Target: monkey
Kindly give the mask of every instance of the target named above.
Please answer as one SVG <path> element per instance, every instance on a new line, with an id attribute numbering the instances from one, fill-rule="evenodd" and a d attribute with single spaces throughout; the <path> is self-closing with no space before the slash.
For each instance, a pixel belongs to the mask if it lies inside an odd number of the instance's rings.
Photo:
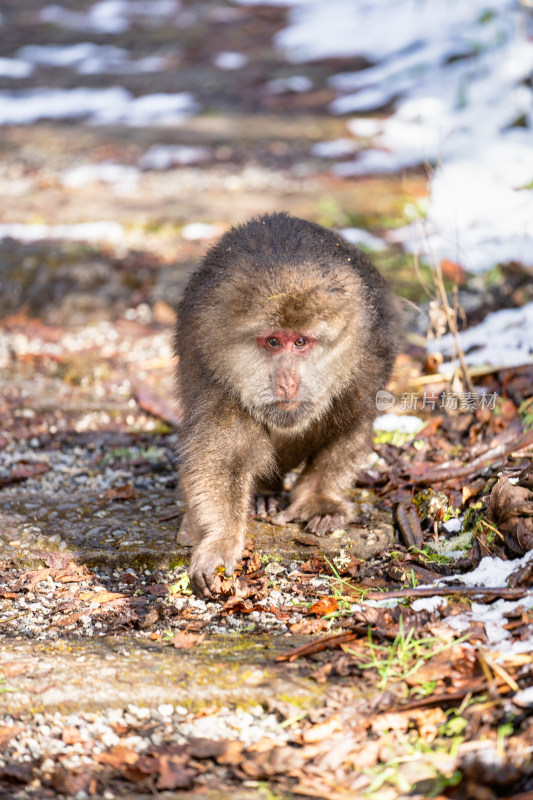
<path id="1" fill-rule="evenodd" d="M 210 250 L 188 281 L 177 310 L 175 341 L 178 401 L 184 418 L 180 436 L 179 480 L 185 507 L 184 523 L 194 547 L 188 572 L 192 588 L 199 596 L 212 597 L 215 571 L 220 567 L 230 576 L 242 554 L 248 516 L 254 493 L 280 493 L 284 475 L 304 465 L 291 491 L 289 506 L 274 515 L 273 524 L 305 523 L 309 531 L 322 536 L 347 525 L 354 517 L 354 507 L 345 496 L 371 446 L 373 420 L 377 414 L 376 393 L 388 383 L 397 352 L 401 323 L 396 297 L 367 255 L 333 231 L 285 213 L 265 215 L 228 230 Z"/>

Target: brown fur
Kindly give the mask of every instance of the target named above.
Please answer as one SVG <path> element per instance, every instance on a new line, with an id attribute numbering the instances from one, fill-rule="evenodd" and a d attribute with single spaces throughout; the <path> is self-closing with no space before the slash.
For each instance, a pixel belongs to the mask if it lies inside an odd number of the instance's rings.
<path id="1" fill-rule="evenodd" d="M 210 595 L 214 570 L 221 564 L 230 575 L 242 552 L 250 499 L 259 485 L 276 491 L 284 474 L 304 462 L 304 469 L 293 489 L 289 507 L 274 519 L 281 524 L 291 520 L 304 521 L 314 532 L 325 533 L 348 522 L 354 511 L 342 495 L 355 479 L 359 463 L 370 445 L 372 422 L 376 414 L 375 394 L 388 383 L 399 335 L 399 316 L 393 295 L 367 256 L 337 235 L 317 225 L 282 214 L 261 217 L 226 233 L 207 255 L 187 285 L 178 312 L 176 339 L 179 396 L 184 416 L 181 444 L 180 478 L 186 506 L 187 524 L 195 546 L 189 571 L 193 587 L 200 594 Z M 274 358 L 257 344 L 263 331 L 305 331 L 317 340 L 310 352 L 298 357 L 284 353 Z M 298 409 L 287 410 L 276 404 L 283 392 L 297 393 Z"/>

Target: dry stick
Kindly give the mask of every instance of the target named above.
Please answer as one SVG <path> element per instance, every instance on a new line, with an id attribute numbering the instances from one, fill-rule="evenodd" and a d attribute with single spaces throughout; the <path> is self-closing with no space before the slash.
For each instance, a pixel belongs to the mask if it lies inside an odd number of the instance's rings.
<path id="1" fill-rule="evenodd" d="M 483 453 L 470 463 L 461 467 L 437 467 L 428 471 L 422 476 L 407 476 L 407 483 L 420 484 L 426 484 L 436 482 L 442 482 L 467 477 L 479 470 L 481 470 L 490 465 L 490 463 L 513 452 L 517 452 L 533 444 L 533 430 L 527 431 L 515 440 L 507 443 L 503 442 Z"/>
<path id="2" fill-rule="evenodd" d="M 459 690 L 451 692 L 432 695 L 393 708 L 389 713 L 399 713 L 409 711 L 434 705 L 440 705 L 461 700 L 470 694 L 476 694 L 485 693 L 489 688 L 485 679 L 481 678 Z M 503 695 L 508 694 L 511 690 L 509 686 L 503 681 L 496 681 L 496 687 L 498 694 Z"/>
<path id="3" fill-rule="evenodd" d="M 467 587 L 463 585 L 453 585 L 442 587 L 438 586 L 434 587 L 425 587 L 411 588 L 387 591 L 365 593 L 364 597 L 357 602 L 363 603 L 367 600 L 381 600 L 402 598 L 419 597 L 446 596 L 456 594 L 461 594 L 470 597 L 476 596 L 495 597 L 506 599 L 518 599 L 527 596 L 533 595 L 533 589 L 529 588 L 516 587 L 512 588 L 506 587 Z"/>
<path id="4" fill-rule="evenodd" d="M 524 361 L 522 364 L 515 365 L 511 367 L 505 364 L 482 366 L 474 366 L 469 368 L 469 374 L 471 378 L 483 377 L 492 374 L 503 371 L 507 371 L 533 365 L 533 362 Z M 428 375 L 419 375 L 408 379 L 407 386 L 415 386 L 435 383 L 439 381 L 446 381 L 450 379 L 450 373 L 442 373 L 441 371 Z"/>
<path id="5" fill-rule="evenodd" d="M 519 599 L 525 596 L 533 595 L 533 589 L 500 587 L 490 588 L 466 587 L 461 585 L 442 587 L 410 588 L 386 592 L 370 592 L 357 602 L 363 603 L 367 600 L 381 600 L 411 597 L 445 596 L 459 593 L 466 596 L 474 596 L 495 597 L 506 599 Z M 354 625 L 351 630 L 341 634 L 327 636 L 301 646 L 276 657 L 276 662 L 293 661 L 320 652 L 326 649 L 332 649 L 352 641 L 361 636 L 366 636 L 371 623 Z M 375 634 L 385 636 L 376 629 Z M 450 696 L 449 699 L 457 699 Z M 464 693 L 459 695 L 461 698 Z"/>
<path id="6" fill-rule="evenodd" d="M 437 291 L 437 295 L 440 300 L 445 313 L 448 326 L 453 336 L 457 356 L 459 360 L 463 377 L 464 385 L 468 392 L 475 394 L 474 386 L 465 360 L 463 351 L 459 341 L 457 322 L 458 307 L 457 304 L 457 292 L 455 296 L 454 309 L 450 305 L 444 282 L 442 270 L 442 263 L 436 259 L 430 248 L 430 253 L 432 264 L 431 268 L 434 282 L 434 287 Z M 420 277 L 421 273 L 418 261 L 418 255 L 415 251 L 414 257 L 415 267 L 418 276 Z"/>
<path id="7" fill-rule="evenodd" d="M 275 660 L 279 662 L 284 661 L 293 661 L 299 658 L 319 652 L 326 649 L 330 649 L 352 641 L 358 637 L 367 635 L 368 625 L 355 625 L 349 632 L 341 634 L 327 636 L 313 642 L 305 644 L 286 653 L 277 656 Z"/>
<path id="8" fill-rule="evenodd" d="M 465 387 L 467 391 L 473 394 L 476 392 L 464 357 L 464 353 L 460 344 L 459 340 L 457 322 L 457 307 L 453 308 L 449 304 L 443 278 L 441 262 L 435 262 L 435 268 L 436 284 L 446 316 L 449 328 L 452 333 L 457 354 L 461 367 Z"/>
<path id="9" fill-rule="evenodd" d="M 175 511 L 167 515 L 157 518 L 156 521 L 158 524 L 162 522 L 177 518 L 178 517 L 182 514 L 182 511 L 178 510 Z"/>

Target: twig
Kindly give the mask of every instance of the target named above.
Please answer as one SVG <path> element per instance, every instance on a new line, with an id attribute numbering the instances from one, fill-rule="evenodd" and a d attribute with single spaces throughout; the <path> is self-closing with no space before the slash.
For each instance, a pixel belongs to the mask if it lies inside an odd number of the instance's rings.
<path id="1" fill-rule="evenodd" d="M 457 303 L 457 291 L 455 295 L 454 309 L 450 306 L 444 282 L 442 270 L 442 262 L 437 261 L 433 253 L 431 253 L 432 261 L 432 269 L 436 290 L 444 311 L 448 325 L 454 340 L 456 354 L 459 359 L 463 380 L 464 386 L 468 392 L 475 394 L 474 386 L 467 367 L 464 355 L 459 339 L 457 323 L 458 306 Z"/>
<path id="2" fill-rule="evenodd" d="M 494 365 L 472 366 L 468 368 L 468 372 L 471 378 L 478 378 L 500 372 L 520 369 L 529 366 L 533 366 L 533 362 L 524 361 L 521 365 L 510 366 L 502 364 Z M 440 380 L 447 381 L 451 378 L 453 373 L 440 371 L 429 375 L 419 375 L 408 379 L 407 386 L 413 386 L 436 383 Z"/>
<path id="3" fill-rule="evenodd" d="M 461 467 L 440 466 L 429 470 L 423 475 L 419 476 L 411 476 L 407 479 L 409 483 L 420 484 L 427 484 L 435 482 L 443 482 L 466 477 L 489 466 L 492 462 L 513 452 L 517 452 L 533 444 L 533 430 L 529 430 L 512 442 L 501 442 L 494 447 L 481 454 L 470 463 Z"/>
<path id="4" fill-rule="evenodd" d="M 485 693 L 488 689 L 488 685 L 484 678 L 481 678 L 462 689 L 453 692 L 431 695 L 409 703 L 393 708 L 390 713 L 404 712 L 434 705 L 439 705 L 462 700 L 465 696 L 473 694 Z M 499 694 L 508 694 L 511 690 L 509 686 L 503 681 L 496 681 L 496 688 Z"/>
<path id="5" fill-rule="evenodd" d="M 291 662 L 299 658 L 314 654 L 326 649 L 331 649 L 354 640 L 361 636 L 367 636 L 368 625 L 356 625 L 351 631 L 341 634 L 327 636 L 310 643 L 305 644 L 286 653 L 277 656 L 275 660 L 279 662 L 287 661 Z"/>
<path id="6" fill-rule="evenodd" d="M 178 510 L 175 511 L 167 515 L 160 517 L 158 517 L 156 521 L 158 524 L 162 522 L 177 518 L 178 517 L 182 514 L 182 511 Z"/>
<path id="7" fill-rule="evenodd" d="M 378 600 L 417 597 L 447 596 L 459 593 L 469 597 L 477 596 L 492 597 L 496 597 L 511 600 L 533 595 L 533 588 L 513 587 L 515 588 L 503 587 L 469 587 L 462 585 L 443 586 L 411 588 L 388 591 L 373 592 L 365 593 L 364 598 L 356 602 L 363 603 L 367 600 Z"/>

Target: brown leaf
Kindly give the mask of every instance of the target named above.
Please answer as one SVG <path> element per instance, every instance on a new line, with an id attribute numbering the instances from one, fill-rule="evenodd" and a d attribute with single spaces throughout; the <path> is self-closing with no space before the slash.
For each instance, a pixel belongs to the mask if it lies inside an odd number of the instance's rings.
<path id="1" fill-rule="evenodd" d="M 173 646 L 177 649 L 189 649 L 202 642 L 206 635 L 202 633 L 192 633 L 185 631 L 181 631 L 176 633 L 173 639 Z"/>
<path id="2" fill-rule="evenodd" d="M 165 597 L 168 592 L 168 583 L 159 583 L 155 584 L 149 585 L 145 587 L 145 591 L 151 595 L 158 597 Z"/>
<path id="3" fill-rule="evenodd" d="M 112 767 L 118 769 L 128 766 L 134 766 L 139 758 L 138 754 L 135 751 L 120 745 L 107 752 L 99 753 L 94 753 L 94 760 L 98 762 Z"/>
<path id="4" fill-rule="evenodd" d="M 412 723 L 416 724 L 422 738 L 426 741 L 432 741 L 436 736 L 438 731 L 438 727 L 447 721 L 447 717 L 444 711 L 440 708 L 431 708 L 429 709 L 413 709 L 397 712 L 387 712 L 380 714 L 371 721 L 371 728 L 373 732 L 378 733 L 389 730 L 406 732 Z"/>
<path id="5" fill-rule="evenodd" d="M 268 593 L 268 578 L 265 574 L 254 575 L 242 575 L 234 581 L 228 583 L 227 587 L 225 587 L 225 591 L 230 591 L 234 597 L 244 601 L 250 598 L 257 601 L 266 597 Z"/>
<path id="6" fill-rule="evenodd" d="M 77 621 L 85 612 L 78 612 L 76 613 L 68 614 L 61 619 L 54 622 L 54 626 L 69 626 L 75 624 Z"/>
<path id="7" fill-rule="evenodd" d="M 333 597 L 323 597 L 317 601 L 310 607 L 309 612 L 322 616 L 335 612 L 338 608 L 338 600 Z"/>
<path id="8" fill-rule="evenodd" d="M 237 740 L 232 740 L 224 743 L 225 747 L 224 751 L 219 755 L 215 757 L 218 764 L 222 764 L 235 765 L 239 764 L 242 758 L 242 754 L 243 744 Z"/>
<path id="9" fill-rule="evenodd" d="M 290 618 L 292 611 L 284 611 L 276 606 L 272 605 L 267 610 L 274 615 L 278 620 L 284 621 Z"/>
<path id="10" fill-rule="evenodd" d="M 17 726 L 0 726 L 0 747 L 3 747 L 7 742 L 18 734 L 21 730 L 21 728 Z"/>
<path id="11" fill-rule="evenodd" d="M 250 557 L 247 561 L 245 568 L 245 573 L 253 573 L 258 571 L 261 567 L 261 558 L 259 553 L 256 550 Z"/>
<path id="12" fill-rule="evenodd" d="M 50 465 L 40 462 L 31 462 L 29 463 L 20 463 L 12 469 L 10 471 L 7 476 L 0 476 L 0 486 L 7 486 L 13 483 L 17 483 L 43 474 L 47 472 L 51 469 Z"/>
<path id="13" fill-rule="evenodd" d="M 134 499 L 137 497 L 138 493 L 136 489 L 130 484 L 119 487 L 113 488 L 109 488 L 106 493 L 105 497 L 107 500 L 118 501 L 122 501 Z"/>
<path id="14" fill-rule="evenodd" d="M 127 596 L 123 594 L 110 592 L 106 590 L 100 590 L 100 591 L 80 593 L 79 597 L 82 601 L 91 603 L 99 606 L 108 603 L 117 599 L 121 599 Z"/>
<path id="15" fill-rule="evenodd" d="M 292 634 L 308 635 L 318 633 L 329 629 L 329 621 L 322 618 L 305 618 L 300 621 L 294 623 L 289 626 L 289 629 Z"/>
<path id="16" fill-rule="evenodd" d="M 29 783 L 33 778 L 31 766 L 27 763 L 23 764 L 8 764 L 0 768 L 0 783 Z"/>
<path id="17" fill-rule="evenodd" d="M 62 741 L 66 744 L 76 744 L 82 741 L 82 737 L 78 728 L 71 726 L 67 726 L 62 730 L 61 735 Z"/>
<path id="18" fill-rule="evenodd" d="M 20 589 L 31 590 L 50 575 L 51 570 L 47 568 L 44 568 L 25 572 L 19 579 L 13 587 L 14 591 L 19 591 Z"/>
<path id="19" fill-rule="evenodd" d="M 155 624 L 158 620 L 160 615 L 157 607 L 147 610 L 147 612 L 144 616 L 140 615 L 139 620 L 139 627 L 144 630 L 150 627 Z"/>
<path id="20" fill-rule="evenodd" d="M 227 616 L 235 613 L 250 614 L 255 608 L 255 606 L 251 600 L 243 600 L 237 597 L 231 597 L 225 602 L 221 612 L 222 616 Z"/>
<path id="21" fill-rule="evenodd" d="M 0 667 L 5 678 L 10 678 L 15 677 L 19 675 L 25 674 L 33 669 L 33 664 L 30 662 L 21 661 L 17 662 L 9 662 L 1 664 Z"/>
<path id="22" fill-rule="evenodd" d="M 157 784 L 157 789 L 167 789 L 171 790 L 180 789 L 190 789 L 193 785 L 193 780 L 196 772 L 190 768 L 184 765 L 182 756 L 178 756 L 162 754 L 160 758 L 160 772 Z"/>
<path id="23" fill-rule="evenodd" d="M 63 552 L 61 553 L 51 553 L 43 552 L 38 554 L 43 560 L 47 567 L 49 567 L 55 570 L 65 570 L 71 567 L 71 565 L 76 566 L 71 554 Z"/>
<path id="24" fill-rule="evenodd" d="M 96 780 L 90 773 L 80 772 L 74 772 L 70 773 L 58 766 L 52 775 L 51 780 L 52 786 L 58 793 L 69 796 L 75 796 L 80 792 L 91 795 L 96 793 Z"/>
<path id="25" fill-rule="evenodd" d="M 487 513 L 488 519 L 493 522 L 504 536 L 506 544 L 510 550 L 518 555 L 522 555 L 533 548 L 533 493 L 528 487 L 512 484 L 507 477 L 501 477 L 494 487 L 490 495 Z"/>
<path id="26" fill-rule="evenodd" d="M 207 738 L 197 737 L 199 738 L 191 738 L 188 743 L 191 755 L 195 758 L 202 759 L 215 758 L 217 759 L 224 754 L 225 754 L 228 748 L 228 742 L 224 740 L 211 740 Z"/>
<path id="27" fill-rule="evenodd" d="M 343 725 L 337 715 L 334 715 L 325 721 L 314 725 L 304 731 L 302 735 L 304 742 L 309 743 L 319 742 L 325 739 L 327 739 L 343 730 Z"/>
<path id="28" fill-rule="evenodd" d="M 65 569 L 53 570 L 51 574 L 54 580 L 61 583 L 76 582 L 80 582 L 91 579 L 94 575 L 89 570 L 85 564 L 79 565 L 72 561 Z"/>

